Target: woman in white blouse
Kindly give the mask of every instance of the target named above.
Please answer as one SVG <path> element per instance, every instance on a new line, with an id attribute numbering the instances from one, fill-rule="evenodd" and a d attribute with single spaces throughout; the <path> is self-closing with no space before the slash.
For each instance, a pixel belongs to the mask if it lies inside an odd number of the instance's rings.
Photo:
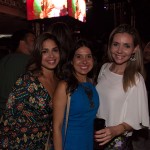
<path id="1" fill-rule="evenodd" d="M 131 139 L 132 131 L 141 129 L 143 127 L 149 127 L 148 103 L 147 98 L 147 94 L 143 77 L 144 77 L 143 57 L 142 56 L 141 43 L 139 35 L 136 29 L 126 24 L 122 24 L 114 29 L 110 35 L 108 45 L 108 55 L 110 62 L 103 65 L 100 71 L 98 79 L 98 83 L 96 87 L 100 96 L 100 106 L 96 117 L 105 119 L 106 123 L 106 128 L 95 132 L 95 141 L 99 142 L 99 145 L 105 145 L 105 149 L 112 150 L 128 150 L 132 149 Z"/>

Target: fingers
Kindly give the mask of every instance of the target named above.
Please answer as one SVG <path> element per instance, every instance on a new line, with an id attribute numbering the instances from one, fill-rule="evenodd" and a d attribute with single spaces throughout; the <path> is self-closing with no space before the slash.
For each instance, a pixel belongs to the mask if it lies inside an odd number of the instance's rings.
<path id="1" fill-rule="evenodd" d="M 102 142 L 98 144 L 102 146 L 103 145 L 104 145 L 110 141 L 111 140 L 106 140 L 103 142 Z"/>
<path id="2" fill-rule="evenodd" d="M 95 141 L 101 144 L 98 145 L 103 145 L 107 143 L 112 139 L 112 135 L 110 129 L 108 128 L 104 128 L 106 129 L 100 130 L 97 132 L 96 133 L 94 137 L 95 137 Z"/>

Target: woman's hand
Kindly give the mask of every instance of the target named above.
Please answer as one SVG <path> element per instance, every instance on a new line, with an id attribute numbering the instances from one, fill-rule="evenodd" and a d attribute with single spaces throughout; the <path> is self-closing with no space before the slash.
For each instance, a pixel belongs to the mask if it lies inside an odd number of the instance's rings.
<path id="1" fill-rule="evenodd" d="M 95 141 L 99 143 L 99 145 L 103 145 L 107 143 L 112 140 L 115 136 L 117 136 L 116 132 L 117 134 L 116 129 L 117 131 L 117 126 L 113 126 L 111 127 L 106 127 L 106 128 L 95 132 L 94 139 L 95 137 Z"/>
<path id="2" fill-rule="evenodd" d="M 133 129 L 131 126 L 124 122 L 116 126 L 114 126 L 106 127 L 106 128 L 95 132 L 94 139 L 95 137 L 95 141 L 101 143 L 98 145 L 103 145 L 107 143 L 113 139 L 114 137 L 124 134 L 125 132 L 132 131 Z"/>

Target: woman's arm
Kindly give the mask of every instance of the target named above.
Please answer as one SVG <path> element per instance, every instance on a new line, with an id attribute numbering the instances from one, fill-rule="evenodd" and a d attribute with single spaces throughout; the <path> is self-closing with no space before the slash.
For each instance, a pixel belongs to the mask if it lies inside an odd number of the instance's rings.
<path id="1" fill-rule="evenodd" d="M 54 149 L 57 150 L 63 150 L 62 135 L 62 127 L 64 116 L 66 106 L 67 102 L 66 86 L 66 82 L 62 81 L 61 81 L 58 85 L 54 93 L 53 100 L 53 133 Z"/>
<path id="2" fill-rule="evenodd" d="M 107 127 L 104 129 L 100 130 L 96 132 L 95 133 L 95 141 L 99 142 L 101 146 L 102 145 L 103 145 L 107 143 L 113 139 L 115 137 L 122 135 L 126 132 L 132 131 L 133 129 L 131 126 L 126 123 L 122 122 L 124 123 L 119 124 L 119 125 Z"/>
<path id="3" fill-rule="evenodd" d="M 24 81 L 24 77 L 25 76 L 21 77 L 17 80 L 15 85 L 14 85 L 13 89 L 9 95 L 6 105 L 5 111 L 4 112 L 2 116 L 2 119 L 0 123 L 0 131 L 2 135 L 2 139 L 3 141 L 7 141 L 9 143 L 3 143 L 2 147 L 5 146 L 3 147 L 7 148 L 7 146 L 11 147 L 9 142 L 11 142 L 11 145 L 15 146 L 17 142 L 18 146 L 19 144 L 16 139 L 20 133 L 20 128 L 16 127 L 18 126 L 22 126 L 20 125 L 25 124 L 24 122 L 20 122 L 20 118 L 23 120 L 25 117 L 23 113 L 24 107 L 24 99 L 28 99 L 29 92 L 28 91 L 28 86 L 26 85 L 30 85 L 29 82 L 30 82 L 29 79 L 25 80 Z"/>

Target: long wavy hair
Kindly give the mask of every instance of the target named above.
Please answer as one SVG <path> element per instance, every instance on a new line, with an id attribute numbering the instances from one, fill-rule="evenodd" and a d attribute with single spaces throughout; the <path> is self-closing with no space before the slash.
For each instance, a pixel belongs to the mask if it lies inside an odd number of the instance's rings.
<path id="1" fill-rule="evenodd" d="M 56 36 L 56 37 L 60 43 L 62 52 L 62 58 L 64 62 L 66 61 L 67 57 L 68 57 L 71 50 L 71 48 L 73 44 L 73 37 L 72 32 L 68 25 L 63 22 L 58 22 L 54 23 L 49 27 L 48 32 L 49 32 L 55 36 Z"/>
<path id="2" fill-rule="evenodd" d="M 79 40 L 75 42 L 74 47 L 71 52 L 68 58 L 68 59 L 67 63 L 63 66 L 64 76 L 64 78 L 67 83 L 67 88 L 66 93 L 72 93 L 77 87 L 79 83 L 79 82 L 75 75 L 75 71 L 73 65 L 72 66 L 72 61 L 74 57 L 75 53 L 79 48 L 84 46 L 89 48 L 91 51 L 94 62 L 94 64 L 92 70 L 87 74 L 87 78 L 92 79 L 90 80 L 94 82 L 92 83 L 96 83 L 96 71 L 97 61 L 95 56 L 93 55 L 95 54 L 94 51 L 93 46 L 91 42 L 84 39 L 79 39 Z"/>
<path id="3" fill-rule="evenodd" d="M 61 58 L 61 54 L 60 45 L 58 41 L 55 36 L 49 33 L 45 32 L 38 36 L 35 42 L 34 49 L 32 53 L 31 58 L 26 68 L 27 71 L 31 71 L 34 74 L 40 74 L 38 73 L 42 74 L 42 67 L 41 69 L 42 63 L 41 65 L 42 61 L 42 53 L 41 53 L 43 46 L 44 41 L 48 40 L 49 39 L 54 41 L 55 42 L 59 49 L 60 55 L 60 61 L 57 66 L 54 70 L 55 73 L 58 78 L 59 76 L 59 75 L 61 72 L 60 68 Z"/>
<path id="4" fill-rule="evenodd" d="M 138 31 L 133 27 L 127 24 L 121 24 L 112 31 L 109 37 L 108 48 L 108 55 L 110 62 L 113 62 L 113 59 L 110 50 L 114 36 L 119 33 L 127 33 L 132 36 L 133 40 L 134 48 L 137 46 L 139 47 L 135 53 L 135 55 L 136 61 L 128 61 L 123 76 L 123 85 L 124 91 L 127 91 L 128 88 L 134 86 L 132 85 L 136 85 L 136 77 L 139 77 L 139 73 L 144 77 L 145 77 L 145 73 L 144 69 L 143 60 L 142 49 L 142 45 L 140 37 Z"/>

